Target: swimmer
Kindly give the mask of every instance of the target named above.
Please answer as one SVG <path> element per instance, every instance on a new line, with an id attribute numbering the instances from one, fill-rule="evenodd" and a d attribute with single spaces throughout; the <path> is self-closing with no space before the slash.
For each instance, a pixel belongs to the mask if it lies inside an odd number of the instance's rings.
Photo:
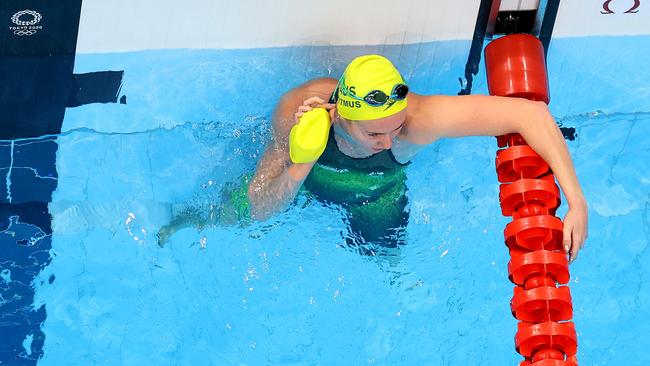
<path id="1" fill-rule="evenodd" d="M 569 210 L 564 218 L 563 246 L 571 261 L 575 260 L 587 237 L 587 204 L 579 183 L 564 139 L 545 103 L 516 98 L 476 95 L 459 96 L 421 95 L 411 92 L 399 72 L 388 59 L 378 55 L 367 55 L 356 58 L 348 65 L 340 79 L 322 78 L 311 80 L 283 95 L 273 115 L 273 136 L 248 186 L 248 213 L 251 219 L 263 221 L 286 209 L 303 187 L 317 198 L 342 205 L 348 211 L 351 233 L 365 241 L 400 242 L 394 237 L 400 235 L 407 220 L 404 168 L 417 152 L 439 139 L 468 136 L 498 136 L 517 132 L 550 166 L 566 198 Z M 326 111 L 327 119 L 322 119 L 322 110 Z"/>

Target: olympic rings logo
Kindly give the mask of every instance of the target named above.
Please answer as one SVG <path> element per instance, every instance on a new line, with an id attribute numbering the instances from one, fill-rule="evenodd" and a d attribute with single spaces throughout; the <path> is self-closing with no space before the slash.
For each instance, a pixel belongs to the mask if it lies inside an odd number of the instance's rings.
<path id="1" fill-rule="evenodd" d="M 14 14 L 11 18 L 12 22 L 17 25 L 22 26 L 32 26 L 38 24 L 42 18 L 41 14 L 35 11 L 31 10 L 23 10 Z M 25 15 L 29 15 L 33 18 L 27 21 L 19 19 Z"/>
<path id="2" fill-rule="evenodd" d="M 36 34 L 37 31 L 35 30 L 14 30 L 14 32 L 13 33 L 19 36 L 30 36 Z"/>

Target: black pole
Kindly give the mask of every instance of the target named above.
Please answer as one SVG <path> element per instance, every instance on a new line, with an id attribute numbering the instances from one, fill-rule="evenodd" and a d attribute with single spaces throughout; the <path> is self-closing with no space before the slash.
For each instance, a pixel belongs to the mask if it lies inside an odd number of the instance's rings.
<path id="1" fill-rule="evenodd" d="M 494 0 L 481 0 L 477 17 L 470 51 L 465 69 L 465 88 L 462 88 L 458 93 L 458 95 L 470 95 L 473 81 L 473 76 L 478 73 L 482 50 L 493 1 Z M 462 87 L 463 83 L 462 78 L 459 78 Z"/>
<path id="2" fill-rule="evenodd" d="M 539 34 L 539 38 L 543 45 L 544 49 L 545 55 L 547 54 L 556 18 L 560 3 L 560 0 L 548 0 L 542 23 Z"/>

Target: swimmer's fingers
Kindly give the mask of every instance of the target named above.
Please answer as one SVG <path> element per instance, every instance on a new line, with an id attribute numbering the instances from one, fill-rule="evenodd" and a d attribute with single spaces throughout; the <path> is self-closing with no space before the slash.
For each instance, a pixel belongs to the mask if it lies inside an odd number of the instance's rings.
<path id="1" fill-rule="evenodd" d="M 572 240 L 570 252 L 570 261 L 572 262 L 576 260 L 578 256 L 579 251 L 584 247 L 587 236 L 587 233 L 582 230 L 579 226 L 573 228 L 571 235 Z"/>
<path id="2" fill-rule="evenodd" d="M 329 103 L 325 103 L 321 98 L 317 97 L 311 97 L 303 102 L 303 105 L 298 107 L 298 111 L 294 115 L 294 119 L 295 123 L 299 122 L 300 117 L 306 113 L 316 108 L 324 108 L 329 111 L 335 108 L 336 104 Z"/>
<path id="3" fill-rule="evenodd" d="M 309 98 L 303 102 L 303 106 L 308 106 L 314 108 L 325 103 L 326 102 L 322 99 L 318 97 L 313 97 Z"/>
<path id="4" fill-rule="evenodd" d="M 313 109 L 313 107 L 304 105 L 302 105 L 298 107 L 298 111 L 300 114 L 300 112 L 304 113 L 309 111 Z"/>
<path id="5" fill-rule="evenodd" d="M 579 252 L 584 245 L 587 237 L 588 226 L 587 209 L 581 207 L 577 209 L 569 209 L 564 219 L 563 242 L 564 251 L 569 255 L 569 261 L 572 262 L 577 258 Z"/>
<path id="6" fill-rule="evenodd" d="M 304 105 L 302 105 L 298 107 L 298 113 L 297 111 L 294 115 L 294 123 L 298 124 L 300 117 L 301 117 L 307 112 L 313 109 L 312 107 Z"/>
<path id="7" fill-rule="evenodd" d="M 294 123 L 297 124 L 298 124 L 300 119 L 304 114 L 306 112 L 296 112 L 294 115 Z"/>

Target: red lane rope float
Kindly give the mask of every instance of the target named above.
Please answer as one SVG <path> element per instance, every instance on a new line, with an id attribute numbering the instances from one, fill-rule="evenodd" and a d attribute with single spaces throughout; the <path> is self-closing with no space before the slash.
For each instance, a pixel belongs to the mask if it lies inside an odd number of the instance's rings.
<path id="1" fill-rule="evenodd" d="M 563 222 L 554 215 L 560 203 L 560 192 L 549 166 L 517 133 L 497 137 L 498 150 L 495 162 L 500 188 L 499 197 L 503 215 L 513 218 L 504 230 L 505 245 L 510 249 L 511 259 L 508 264 L 509 278 L 515 285 L 510 305 L 513 316 L 520 321 L 515 338 L 515 349 L 525 358 L 519 366 L 577 366 L 577 336 L 574 324 L 570 321 L 574 313 L 569 286 L 565 286 L 570 278 L 567 257 L 562 248 Z M 518 34 L 500 38 L 490 43 L 485 50 L 485 58 L 489 91 L 493 95 L 519 97 L 549 103 L 549 97 L 543 46 L 534 36 Z"/>
<path id="2" fill-rule="evenodd" d="M 568 266 L 568 261 L 564 252 L 540 250 L 517 255 L 513 255 L 508 265 L 509 279 L 514 283 L 522 287 L 528 279 L 536 277 L 548 277 L 560 284 L 567 284 L 570 278 Z"/>
<path id="3" fill-rule="evenodd" d="M 506 244 L 512 251 L 558 250 L 562 250 L 563 223 L 559 218 L 549 215 L 538 215 L 534 216 L 526 217 L 516 219 L 507 225 L 504 231 Z"/>
<path id="4" fill-rule="evenodd" d="M 568 320 L 572 318 L 572 311 L 573 313 L 569 288 L 565 286 L 556 288 L 554 283 L 552 285 L 539 287 L 528 290 L 525 290 L 520 287 L 514 287 L 514 295 L 511 301 L 511 307 L 513 314 L 516 318 L 525 322 L 537 323 L 545 321 L 551 321 L 555 322 Z"/>
<path id="5" fill-rule="evenodd" d="M 498 151 L 496 163 L 497 169 L 497 175 L 500 182 L 513 182 L 523 177 L 532 178 L 537 178 L 548 172 L 549 168 L 545 161 L 535 153 L 528 145 L 511 146 L 510 148 Z"/>

